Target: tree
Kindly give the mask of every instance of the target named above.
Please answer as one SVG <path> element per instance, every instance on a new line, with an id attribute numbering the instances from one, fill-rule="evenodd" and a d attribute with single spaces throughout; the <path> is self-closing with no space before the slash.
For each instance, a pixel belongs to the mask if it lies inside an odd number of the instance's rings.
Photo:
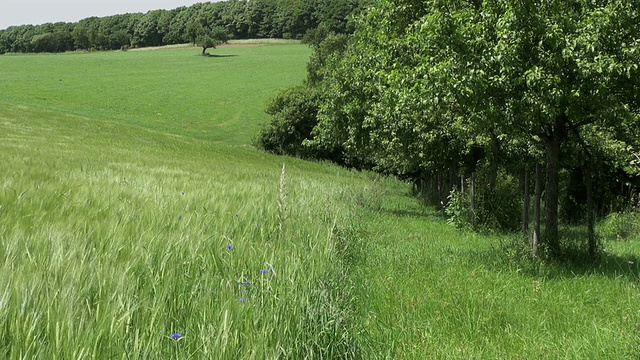
<path id="1" fill-rule="evenodd" d="M 497 169 L 518 168 L 507 164 L 502 148 L 520 149 L 524 157 L 530 148 L 544 152 L 545 171 L 545 234 L 541 240 L 555 254 L 559 253 L 558 220 L 559 177 L 564 149 L 580 140 L 587 130 L 598 139 L 604 139 L 604 133 L 588 129 L 629 129 L 637 134 L 640 84 L 640 3 L 621 0 L 597 2 L 585 0 L 540 0 L 452 1 L 382 0 L 360 20 L 343 58 L 329 65 L 334 69 L 327 78 L 325 102 L 321 107 L 317 131 L 320 141 L 336 141 L 365 155 L 379 167 L 398 173 L 421 172 L 432 173 L 444 168 L 454 173 L 471 146 L 483 146 L 491 172 L 487 186 L 494 187 Z M 619 130 L 605 135 L 628 146 L 634 141 L 622 137 Z"/>
<path id="2" fill-rule="evenodd" d="M 171 12 L 167 10 L 154 10 L 146 13 L 136 23 L 132 41 L 132 45 L 143 47 L 148 46 L 159 46 L 163 45 L 163 37 L 169 32 L 171 19 Z"/>
<path id="3" fill-rule="evenodd" d="M 228 39 L 228 35 L 223 28 L 215 26 L 211 27 L 207 27 L 203 25 L 198 21 L 190 23 L 187 27 L 187 32 L 190 36 L 194 44 L 202 47 L 202 55 L 207 55 L 206 50 L 210 48 L 215 48 L 222 44 L 227 43 Z"/>
<path id="4" fill-rule="evenodd" d="M 70 33 L 66 32 L 59 31 L 51 33 L 46 33 L 39 35 L 34 36 L 32 39 L 33 48 L 35 52 L 48 52 L 55 53 L 62 52 L 73 49 L 73 39 Z"/>

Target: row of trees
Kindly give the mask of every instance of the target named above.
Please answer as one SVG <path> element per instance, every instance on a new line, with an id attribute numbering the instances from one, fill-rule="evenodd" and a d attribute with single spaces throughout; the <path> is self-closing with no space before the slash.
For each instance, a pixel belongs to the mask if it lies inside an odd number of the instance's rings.
<path id="1" fill-rule="evenodd" d="M 297 153 L 312 157 L 333 156 L 332 160 L 360 167 L 367 167 L 413 179 L 419 188 L 429 192 L 454 217 L 464 217 L 469 222 L 510 229 L 529 226 L 529 207 L 534 208 L 534 254 L 540 244 L 557 256 L 561 251 L 559 219 L 589 224 L 588 250 L 593 254 L 598 250 L 593 226 L 596 216 L 627 206 L 638 186 L 638 154 L 640 147 L 640 3 L 623 0 L 592 1 L 588 0 L 529 0 L 462 1 L 380 0 L 360 17 L 352 37 L 328 37 L 310 62 L 306 94 L 315 93 L 317 106 L 308 108 L 313 129 L 282 118 L 291 110 L 284 106 L 282 112 L 271 109 L 280 124 L 287 123 L 289 132 L 298 134 Z M 258 146 L 278 135 L 273 124 L 258 137 Z M 520 227 L 509 214 L 514 206 L 523 209 Z M 271 147 L 276 152 L 287 148 Z"/>
<path id="2" fill-rule="evenodd" d="M 215 3 L 200 3 L 187 7 L 182 7 L 171 10 L 154 10 L 145 14 L 139 13 L 117 15 L 99 18 L 95 17 L 84 19 L 76 23 L 50 23 L 36 26 L 32 25 L 16 26 L 0 31 L 0 53 L 57 52 L 77 50 L 113 50 L 130 47 L 146 47 L 193 42 L 197 27 L 224 29 L 229 37 L 236 39 L 257 38 L 285 38 L 302 39 L 306 34 L 314 38 L 315 32 L 346 32 L 347 22 L 346 17 L 358 4 L 359 0 L 229 0 Z"/>

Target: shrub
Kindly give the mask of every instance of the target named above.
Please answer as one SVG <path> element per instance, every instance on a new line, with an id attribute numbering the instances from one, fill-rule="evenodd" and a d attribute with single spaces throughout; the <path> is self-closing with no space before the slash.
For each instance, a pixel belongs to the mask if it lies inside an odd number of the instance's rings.
<path id="1" fill-rule="evenodd" d="M 317 115 L 320 102 L 320 95 L 316 89 L 303 85 L 287 88 L 275 96 L 268 104 L 265 111 L 271 116 L 270 122 L 264 126 L 254 140 L 254 146 L 268 152 L 280 155 L 286 155 L 309 159 L 326 160 L 342 163 L 342 151 L 338 149 L 328 149 L 309 140 L 313 138 L 312 132 L 317 123 Z"/>
<path id="2" fill-rule="evenodd" d="M 495 190 L 491 192 L 487 186 L 481 186 L 485 174 L 479 173 L 477 181 L 474 208 L 471 208 L 471 198 L 468 192 L 461 192 L 455 189 L 450 192 L 445 210 L 449 223 L 459 228 L 465 228 L 475 230 L 496 230 L 506 232 L 516 231 L 520 228 L 521 214 L 521 203 L 517 184 L 512 177 L 504 173 L 499 175 Z"/>
<path id="3" fill-rule="evenodd" d="M 300 157 L 309 157 L 310 151 L 303 145 L 303 141 L 311 137 L 311 132 L 317 123 L 317 115 L 319 103 L 319 98 L 316 91 L 305 86 L 294 86 L 279 93 L 268 104 L 265 111 L 271 116 L 271 120 L 260 132 L 254 140 L 254 145 L 268 152 L 280 155 L 288 155 Z"/>
<path id="4" fill-rule="evenodd" d="M 474 215 L 471 209 L 470 197 L 468 193 L 458 191 L 456 188 L 449 193 L 447 205 L 445 209 L 445 213 L 447 217 L 447 222 L 458 228 L 473 228 L 473 224 L 475 223 Z"/>

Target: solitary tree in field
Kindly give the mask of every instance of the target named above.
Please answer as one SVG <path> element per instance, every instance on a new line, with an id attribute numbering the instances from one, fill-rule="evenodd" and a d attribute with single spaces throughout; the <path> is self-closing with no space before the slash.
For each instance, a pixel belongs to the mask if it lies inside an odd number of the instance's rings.
<path id="1" fill-rule="evenodd" d="M 228 39 L 228 35 L 223 28 L 215 26 L 211 27 L 203 25 L 201 21 L 194 21 L 189 24 L 186 31 L 194 44 L 202 47 L 202 55 L 207 55 L 206 50 L 210 48 L 215 48 L 222 44 L 227 43 Z"/>
<path id="2" fill-rule="evenodd" d="M 197 37 L 195 43 L 203 48 L 202 55 L 206 55 L 206 50 L 209 48 L 215 48 L 220 45 L 227 43 L 228 39 L 228 35 L 223 29 L 219 27 L 214 28 L 210 29 Z"/>

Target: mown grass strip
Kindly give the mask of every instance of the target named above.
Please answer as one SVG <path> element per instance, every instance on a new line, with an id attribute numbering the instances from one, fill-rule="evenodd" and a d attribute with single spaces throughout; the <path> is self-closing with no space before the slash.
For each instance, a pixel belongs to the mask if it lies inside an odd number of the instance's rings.
<path id="1" fill-rule="evenodd" d="M 608 259 L 631 259 L 640 249 L 637 239 L 625 242 L 606 242 L 607 252 L 599 262 L 581 269 L 570 264 L 530 263 L 508 252 L 515 248 L 510 237 L 490 236 L 459 232 L 450 226 L 435 213 L 429 211 L 407 196 L 404 189 L 396 187 L 384 200 L 380 210 L 366 210 L 364 227 L 370 232 L 357 268 L 357 297 L 362 300 L 359 315 L 364 328 L 360 341 L 368 346 L 365 358 L 390 359 L 453 358 L 461 359 L 534 358 L 573 358 L 632 359 L 640 355 L 640 299 L 638 265 L 625 262 L 613 267 Z"/>

